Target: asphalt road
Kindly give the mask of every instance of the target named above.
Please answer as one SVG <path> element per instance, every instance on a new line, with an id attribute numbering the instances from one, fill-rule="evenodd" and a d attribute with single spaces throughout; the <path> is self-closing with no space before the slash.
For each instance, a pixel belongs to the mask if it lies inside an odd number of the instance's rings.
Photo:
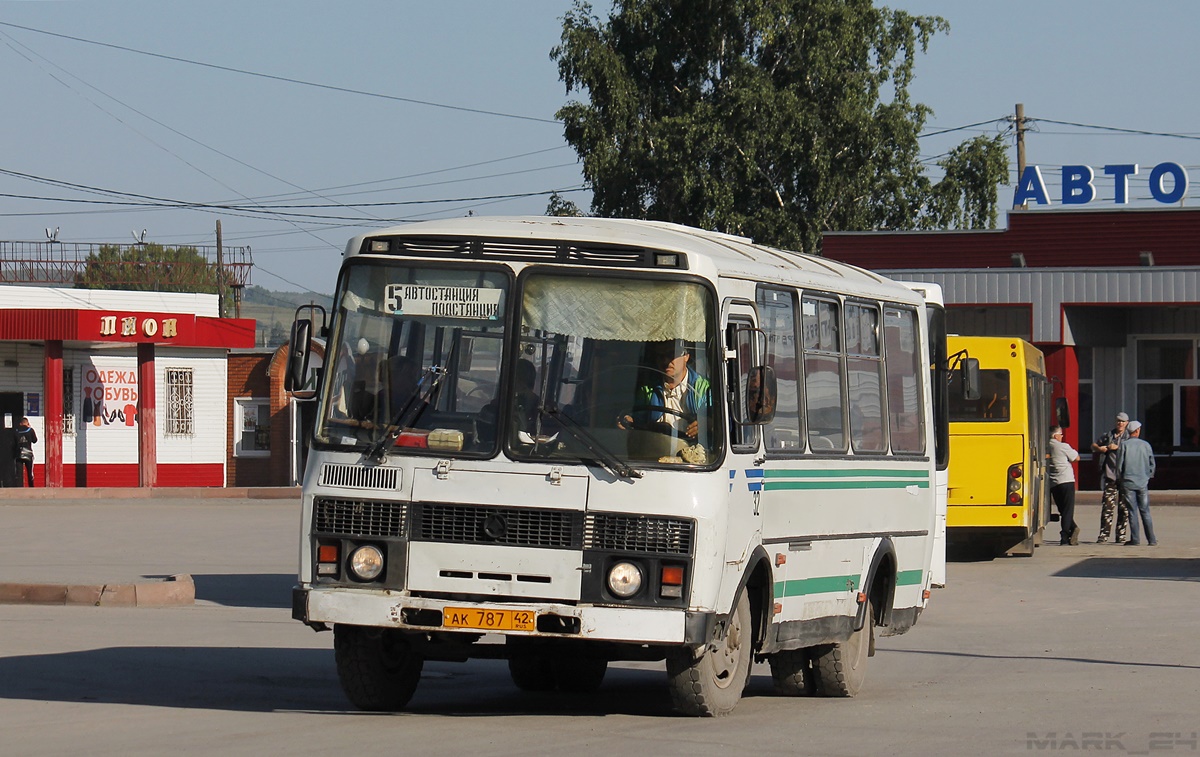
<path id="1" fill-rule="evenodd" d="M 672 715 L 661 665 L 614 666 L 597 695 L 576 697 L 521 693 L 510 683 L 504 662 L 429 663 L 408 713 L 372 716 L 351 710 L 338 689 L 329 633 L 317 634 L 291 619 L 288 607 L 300 526 L 293 501 L 191 501 L 0 504 L 0 582 L 23 580 L 101 582 L 179 573 L 193 574 L 198 602 L 192 607 L 148 608 L 0 605 L 0 755 L 327 754 L 421 753 L 478 755 L 717 755 L 761 753 L 819 755 L 985 755 L 1091 751 L 1200 754 L 1200 644 L 1200 507 L 1159 507 L 1153 510 L 1161 546 L 1132 548 L 1113 545 L 1043 546 L 1034 557 L 950 564 L 948 587 L 936 591 L 929 609 L 909 634 L 879 640 L 862 695 L 849 701 L 774 696 L 767 667 L 759 664 L 743 701 L 728 719 L 696 720 Z M 1093 538 L 1098 508 L 1081 507 L 1084 539 Z"/>

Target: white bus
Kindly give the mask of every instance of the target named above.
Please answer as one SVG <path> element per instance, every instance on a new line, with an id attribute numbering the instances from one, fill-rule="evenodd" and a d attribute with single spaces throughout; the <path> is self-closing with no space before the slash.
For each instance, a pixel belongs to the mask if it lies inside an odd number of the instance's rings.
<path id="1" fill-rule="evenodd" d="M 335 297 L 304 484 L 299 583 L 293 594 L 293 616 L 320 631 L 332 627 L 338 676 L 349 701 L 363 710 L 400 710 L 412 697 L 426 660 L 506 659 L 515 685 L 524 690 L 594 691 L 611 661 L 665 661 L 674 706 L 686 715 L 728 714 L 740 699 L 754 660 L 768 660 L 777 690 L 788 695 L 852 696 L 860 690 L 876 636 L 903 633 L 915 623 L 929 599 L 937 529 L 935 420 L 928 362 L 943 334 L 930 334 L 925 299 L 910 288 L 852 266 L 754 244 L 751 240 L 664 223 L 590 218 L 476 218 L 419 223 L 358 236 L 348 243 Z M 294 325 L 287 382 L 299 387 L 305 378 L 311 320 Z"/>

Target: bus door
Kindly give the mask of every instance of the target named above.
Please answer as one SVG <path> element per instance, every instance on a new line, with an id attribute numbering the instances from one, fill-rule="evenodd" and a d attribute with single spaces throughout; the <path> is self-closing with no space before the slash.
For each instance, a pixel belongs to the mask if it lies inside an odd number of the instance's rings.
<path id="1" fill-rule="evenodd" d="M 1033 371 L 1027 371 L 1027 396 L 1029 410 L 1028 449 L 1029 459 L 1027 465 L 1029 489 L 1028 505 L 1031 513 L 1030 528 L 1036 543 L 1040 543 L 1041 530 L 1045 525 L 1049 508 L 1048 493 L 1049 485 L 1046 456 L 1048 451 L 1048 434 L 1051 421 L 1049 383 L 1045 376 Z"/>
<path id="2" fill-rule="evenodd" d="M 723 303 L 722 314 L 726 373 L 725 378 L 729 444 L 730 453 L 726 458 L 730 497 L 727 513 L 726 540 L 726 563 L 738 563 L 738 570 L 743 570 L 753 548 L 760 540 L 760 502 L 763 486 L 763 460 L 760 454 L 761 427 L 750 423 L 748 397 L 754 388 L 750 386 L 753 369 L 762 363 L 763 337 L 757 326 L 757 316 L 753 304 L 747 300 L 729 298 Z M 730 592 L 738 583 L 733 580 L 731 589 L 722 588 L 721 602 L 728 604 L 734 600 Z"/>

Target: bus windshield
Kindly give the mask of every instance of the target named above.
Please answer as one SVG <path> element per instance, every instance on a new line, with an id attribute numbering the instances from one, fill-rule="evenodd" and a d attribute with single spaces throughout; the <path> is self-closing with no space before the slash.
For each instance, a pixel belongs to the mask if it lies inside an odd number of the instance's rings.
<path id="1" fill-rule="evenodd" d="M 513 458 L 587 459 L 608 457 L 636 465 L 705 466 L 714 463 L 719 443 L 712 377 L 717 363 L 713 298 L 707 288 L 691 282 L 538 274 L 525 278 L 520 306 L 520 347 L 514 369 L 514 390 L 510 393 L 504 446 Z"/>
<path id="2" fill-rule="evenodd" d="M 327 371 L 315 441 L 328 446 L 387 447 L 387 451 L 439 451 L 481 456 L 495 454 L 496 434 L 481 426 L 479 418 L 486 405 L 497 403 L 505 329 L 505 311 L 510 278 L 503 270 L 364 263 L 348 264 L 336 306 L 335 329 L 326 352 Z"/>

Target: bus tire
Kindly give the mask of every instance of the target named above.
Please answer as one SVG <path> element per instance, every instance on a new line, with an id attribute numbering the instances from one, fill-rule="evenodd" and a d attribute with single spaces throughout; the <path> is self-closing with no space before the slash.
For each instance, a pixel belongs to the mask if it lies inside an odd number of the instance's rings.
<path id="1" fill-rule="evenodd" d="M 697 659 L 690 649 L 679 650 L 667 655 L 666 666 L 673 704 L 678 713 L 693 716 L 717 717 L 729 714 L 738 703 L 748 682 L 753 654 L 752 620 L 748 595 L 743 591 L 737 602 L 724 639 L 708 648 Z"/>
<path id="2" fill-rule="evenodd" d="M 807 649 L 796 649 L 773 653 L 768 657 L 775 691 L 782 696 L 808 696 L 812 694 L 814 678 L 811 669 L 812 660 Z"/>
<path id="3" fill-rule="evenodd" d="M 865 679 L 867 661 L 874 643 L 874 615 L 872 605 L 868 599 L 865 609 L 866 616 L 862 628 L 852 633 L 846 641 L 812 648 L 812 669 L 816 692 L 825 697 L 853 697 L 860 691 Z"/>
<path id="4" fill-rule="evenodd" d="M 379 628 L 337 624 L 334 628 L 334 646 L 337 671 L 343 691 L 354 706 L 365 711 L 393 712 L 402 710 L 410 701 L 420 680 L 424 659 L 415 652 L 400 632 Z"/>
<path id="5" fill-rule="evenodd" d="M 553 673 L 554 681 L 560 691 L 570 693 L 588 693 L 596 691 L 601 686 L 607 670 L 607 660 L 593 657 L 570 657 L 562 656 L 554 660 Z"/>
<path id="6" fill-rule="evenodd" d="M 538 654 L 521 654 L 513 656 L 508 659 L 508 666 L 511 678 L 514 684 L 523 691 L 536 692 L 545 692 L 554 690 L 556 685 L 555 673 L 551 666 L 550 661 L 546 656 Z"/>

